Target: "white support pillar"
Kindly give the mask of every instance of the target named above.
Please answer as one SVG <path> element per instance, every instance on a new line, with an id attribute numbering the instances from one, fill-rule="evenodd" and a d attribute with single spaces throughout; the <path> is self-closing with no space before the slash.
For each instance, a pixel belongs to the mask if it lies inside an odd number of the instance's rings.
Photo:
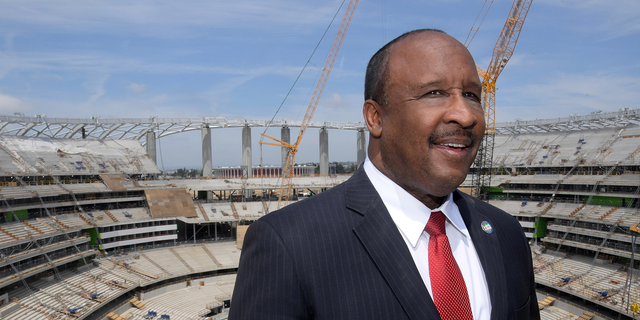
<path id="1" fill-rule="evenodd" d="M 284 142 L 290 143 L 290 128 L 286 126 L 283 126 L 281 130 L 281 138 L 280 140 Z M 284 168 L 288 157 L 289 152 L 289 148 L 285 147 L 281 147 L 281 156 L 282 168 Z"/>
<path id="2" fill-rule="evenodd" d="M 357 132 L 357 165 L 358 169 L 364 162 L 366 157 L 366 137 L 364 129 L 358 129 Z"/>
<path id="3" fill-rule="evenodd" d="M 146 150 L 149 156 L 153 162 L 157 165 L 156 141 L 156 136 L 154 131 L 153 130 L 149 130 L 146 134 Z"/>
<path id="4" fill-rule="evenodd" d="M 251 128 L 248 126 L 244 126 L 242 130 L 242 165 L 247 167 L 248 178 L 251 178 L 253 173 L 252 166 L 252 158 L 251 135 Z"/>
<path id="5" fill-rule="evenodd" d="M 326 127 L 322 127 L 319 132 L 319 167 L 320 165 L 319 171 L 320 175 L 328 175 L 329 168 L 328 145 L 328 131 Z"/>
<path id="6" fill-rule="evenodd" d="M 211 130 L 209 125 L 204 124 L 201 130 L 202 136 L 201 143 L 202 141 L 202 177 L 212 177 L 212 149 Z M 213 199 L 213 191 L 207 190 L 207 197 L 206 201 L 210 203 Z M 195 232 L 194 237 L 195 239 Z"/>
<path id="7" fill-rule="evenodd" d="M 203 125 L 202 130 L 201 128 L 202 134 L 202 177 L 208 177 L 212 176 L 212 149 L 211 128 L 207 125 Z"/>

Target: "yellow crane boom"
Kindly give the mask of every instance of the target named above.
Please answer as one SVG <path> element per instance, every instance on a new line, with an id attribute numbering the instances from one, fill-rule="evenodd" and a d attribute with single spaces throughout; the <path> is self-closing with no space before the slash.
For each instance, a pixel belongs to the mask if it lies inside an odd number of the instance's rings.
<path id="1" fill-rule="evenodd" d="M 474 163 L 475 167 L 475 171 L 472 177 L 473 192 L 475 196 L 482 199 L 487 195 L 485 192 L 486 188 L 490 186 L 495 133 L 495 100 L 496 82 L 498 77 L 501 73 L 512 56 L 525 20 L 533 0 L 514 0 L 511 10 L 493 50 L 492 60 L 485 71 L 477 65 L 478 72 L 483 81 L 482 103 L 485 116 L 486 127 L 485 134 Z"/>
<path id="2" fill-rule="evenodd" d="M 483 78 L 483 92 L 486 123 L 487 125 L 486 133 L 495 133 L 495 84 L 498 77 L 501 73 L 512 56 L 514 51 L 525 20 L 533 0 L 515 0 L 512 6 L 512 8 L 499 37 L 494 47 L 492 58 L 488 68 L 479 75 Z"/>
<path id="3" fill-rule="evenodd" d="M 264 144 L 272 145 L 289 148 L 287 159 L 282 174 L 282 181 L 280 191 L 278 197 L 278 208 L 281 208 L 282 204 L 287 205 L 291 193 L 293 172 L 295 161 L 295 156 L 302 138 L 311 121 L 337 56 L 351 21 L 359 0 L 351 0 L 343 18 L 342 22 L 324 66 L 320 77 L 308 107 L 301 125 L 297 140 L 294 144 L 287 143 L 264 134 L 261 135 L 279 142 L 279 144 L 262 142 L 260 143 Z"/>

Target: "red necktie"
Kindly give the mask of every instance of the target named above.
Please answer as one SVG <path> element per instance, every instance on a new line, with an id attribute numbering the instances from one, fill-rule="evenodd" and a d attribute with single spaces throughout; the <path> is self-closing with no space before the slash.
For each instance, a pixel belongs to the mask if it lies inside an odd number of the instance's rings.
<path id="1" fill-rule="evenodd" d="M 429 261 L 429 270 L 433 299 L 436 306 L 440 314 L 442 320 L 462 320 L 464 319 L 473 320 L 469 299 L 464 279 L 452 253 L 445 229 L 445 224 L 446 218 L 443 213 L 439 211 L 431 212 L 431 216 L 425 229 L 430 235 L 428 251 Z"/>

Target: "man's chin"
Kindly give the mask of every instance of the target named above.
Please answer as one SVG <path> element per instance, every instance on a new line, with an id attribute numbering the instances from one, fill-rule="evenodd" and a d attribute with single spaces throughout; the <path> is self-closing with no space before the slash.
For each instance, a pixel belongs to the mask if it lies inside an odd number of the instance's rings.
<path id="1" fill-rule="evenodd" d="M 454 191 L 465 181 L 466 174 L 460 178 L 458 173 L 453 178 L 449 177 L 449 179 L 442 179 L 437 182 L 433 183 L 434 187 L 432 192 L 434 196 L 441 197 L 446 196 Z"/>

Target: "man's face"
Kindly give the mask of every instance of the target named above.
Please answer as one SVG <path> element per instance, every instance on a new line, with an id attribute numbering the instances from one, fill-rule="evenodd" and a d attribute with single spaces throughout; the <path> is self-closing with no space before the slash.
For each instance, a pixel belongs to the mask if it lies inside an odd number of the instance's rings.
<path id="1" fill-rule="evenodd" d="M 463 182 L 474 159 L 485 130 L 484 116 L 481 104 L 481 85 L 473 59 L 464 46 L 449 36 L 434 32 L 423 32 L 406 38 L 393 45 L 390 49 L 387 68 L 388 76 L 385 90 L 388 104 L 382 108 L 381 121 L 380 149 L 384 173 L 410 193 L 420 199 L 426 197 L 442 197 L 453 191 Z"/>

